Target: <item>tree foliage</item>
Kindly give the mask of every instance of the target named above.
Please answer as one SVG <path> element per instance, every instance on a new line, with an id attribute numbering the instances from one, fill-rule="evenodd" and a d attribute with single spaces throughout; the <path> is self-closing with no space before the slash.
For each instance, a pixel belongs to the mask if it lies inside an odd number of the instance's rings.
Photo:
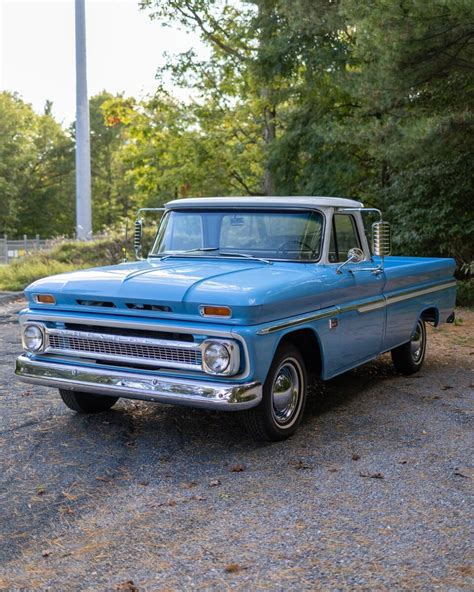
<path id="1" fill-rule="evenodd" d="M 50 236 L 59 232 L 70 232 L 73 227 L 73 145 L 70 139 L 51 115 L 48 104 L 44 114 L 39 115 L 15 94 L 2 92 L 0 99 L 0 231 L 12 235 L 24 234 Z"/>
<path id="2" fill-rule="evenodd" d="M 212 195 L 338 195 L 361 199 L 367 204 L 382 207 L 394 225 L 397 253 L 454 256 L 465 271 L 473 259 L 474 225 L 472 214 L 473 90 L 474 4 L 468 0 L 373 0 L 363 3 L 353 0 L 141 0 L 141 9 L 165 26 L 170 24 L 198 34 L 206 49 L 168 56 L 167 65 L 158 73 L 156 95 L 141 100 L 104 92 L 91 99 L 91 132 L 93 164 L 94 229 L 116 223 L 141 206 L 158 205 L 177 197 Z M 47 201 L 56 213 L 43 228 L 71 228 L 71 208 L 54 209 L 64 197 L 71 206 L 71 194 L 61 193 L 71 181 L 71 135 L 58 127 L 49 114 L 37 115 L 17 97 L 4 94 L 0 107 L 0 192 L 6 206 L 0 214 L 0 229 L 28 228 L 27 210 Z M 189 100 L 179 101 L 168 92 L 170 77 L 174 85 L 189 89 Z M 33 180 L 41 189 L 30 191 Z M 44 217 L 41 205 L 35 212 Z"/>

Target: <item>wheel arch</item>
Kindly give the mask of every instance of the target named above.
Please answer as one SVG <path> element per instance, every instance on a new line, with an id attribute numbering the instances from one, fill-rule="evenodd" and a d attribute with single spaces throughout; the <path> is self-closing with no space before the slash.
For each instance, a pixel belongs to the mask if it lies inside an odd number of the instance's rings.
<path id="1" fill-rule="evenodd" d="M 318 335 L 313 329 L 307 327 L 301 329 L 290 331 L 282 335 L 277 345 L 277 348 L 286 343 L 290 343 L 296 347 L 300 352 L 303 358 L 307 372 L 312 375 L 317 377 L 321 377 L 323 368 L 323 352 Z"/>
<path id="2" fill-rule="evenodd" d="M 426 308 L 421 311 L 418 318 L 423 320 L 426 322 L 432 322 L 435 328 L 439 325 L 440 319 L 439 309 L 435 305 L 430 307 Z"/>

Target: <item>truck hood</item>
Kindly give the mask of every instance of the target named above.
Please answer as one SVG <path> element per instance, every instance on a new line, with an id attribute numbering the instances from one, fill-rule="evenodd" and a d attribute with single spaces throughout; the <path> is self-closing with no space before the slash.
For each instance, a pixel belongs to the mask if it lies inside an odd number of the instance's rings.
<path id="1" fill-rule="evenodd" d="M 250 324 L 269 321 L 282 315 L 281 303 L 285 302 L 285 308 L 291 301 L 295 314 L 315 309 L 315 296 L 326 285 L 326 296 L 328 287 L 323 274 L 317 273 L 318 266 L 311 264 L 275 262 L 271 265 L 257 261 L 208 259 L 202 256 L 164 260 L 150 260 L 85 270 L 53 276 L 34 282 L 25 291 L 32 308 L 44 308 L 48 306 L 34 303 L 33 295 L 41 293 L 53 294 L 56 299 L 55 310 L 70 310 L 86 312 L 148 316 L 181 319 L 201 319 L 199 305 L 226 305 L 232 307 L 232 318 L 225 322 L 231 323 Z"/>

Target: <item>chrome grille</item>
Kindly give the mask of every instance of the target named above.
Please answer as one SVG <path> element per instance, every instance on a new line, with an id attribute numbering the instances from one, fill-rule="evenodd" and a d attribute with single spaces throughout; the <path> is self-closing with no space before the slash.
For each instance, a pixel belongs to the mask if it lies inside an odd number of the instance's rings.
<path id="1" fill-rule="evenodd" d="M 198 344 L 191 342 L 182 342 L 170 341 L 147 338 L 120 336 L 55 329 L 48 329 L 48 346 L 46 352 L 51 353 L 60 353 L 68 355 L 76 355 L 105 360 L 127 361 L 158 366 L 201 369 L 202 356 Z"/>

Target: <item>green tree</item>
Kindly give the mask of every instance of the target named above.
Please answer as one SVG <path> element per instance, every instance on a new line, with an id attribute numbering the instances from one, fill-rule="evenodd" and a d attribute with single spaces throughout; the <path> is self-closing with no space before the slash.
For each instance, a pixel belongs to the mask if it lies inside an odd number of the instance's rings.
<path id="1" fill-rule="evenodd" d="M 371 162 L 371 179 L 367 185 L 368 193 L 385 208 L 397 228 L 396 236 L 399 250 L 407 254 L 447 255 L 456 257 L 460 265 L 466 266 L 473 258 L 474 222 L 472 215 L 473 180 L 471 163 L 474 146 L 472 95 L 474 88 L 474 67 L 473 32 L 474 3 L 462 0 L 435 0 L 429 3 L 413 0 L 401 2 L 382 0 L 363 6 L 354 0 L 344 0 L 342 7 L 355 32 L 351 57 L 353 66 L 347 73 L 344 83 L 357 104 L 352 116 L 352 144 L 364 149 Z M 347 140 L 347 132 L 341 136 Z"/>
<path id="2" fill-rule="evenodd" d="M 103 227 L 110 226 L 127 216 L 130 205 L 130 195 L 133 189 L 128 179 L 120 154 L 125 141 L 123 124 L 119 120 L 107 115 L 105 109 L 106 104 L 116 98 L 123 99 L 122 95 L 115 96 L 105 91 L 100 92 L 89 100 L 90 116 L 91 144 L 91 168 L 93 212 L 93 227 L 95 232 L 100 231 Z"/>
<path id="3" fill-rule="evenodd" d="M 15 93 L 1 92 L 0 97 L 0 204 L 0 232 L 7 233 L 11 236 L 20 236 L 24 234 L 48 236 L 71 233 L 73 227 L 73 145 L 71 140 L 51 115 L 51 107 L 47 105 L 43 115 L 39 115 Z"/>
<path id="4" fill-rule="evenodd" d="M 233 178 L 232 183 L 241 193 L 264 194 L 276 193 L 275 177 L 270 158 L 271 147 L 277 135 L 278 121 L 278 104 L 283 95 L 278 85 L 285 80 L 281 73 L 281 65 L 277 65 L 268 48 L 278 36 L 279 21 L 275 13 L 273 0 L 258 0 L 250 2 L 231 2 L 227 0 L 143 0 L 141 4 L 142 8 L 150 10 L 150 17 L 165 23 L 177 23 L 189 30 L 196 31 L 210 51 L 207 59 L 200 59 L 192 49 L 169 62 L 167 72 L 171 72 L 174 82 L 183 86 L 191 86 L 199 94 L 192 109 L 208 139 L 215 139 L 217 143 L 238 151 L 229 157 L 233 165 L 226 173 Z M 243 170 L 237 170 L 235 165 L 244 158 L 249 149 L 256 164 L 249 178 Z"/>

